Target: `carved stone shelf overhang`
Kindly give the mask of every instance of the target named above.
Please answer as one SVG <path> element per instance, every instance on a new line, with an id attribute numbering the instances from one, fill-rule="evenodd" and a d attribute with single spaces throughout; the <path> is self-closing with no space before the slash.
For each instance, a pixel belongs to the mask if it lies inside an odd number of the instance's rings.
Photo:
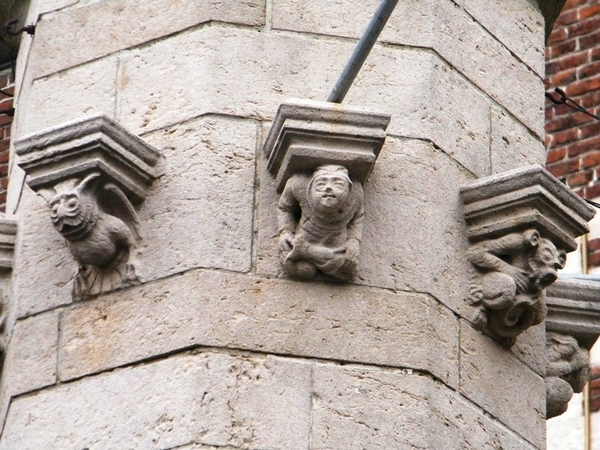
<path id="1" fill-rule="evenodd" d="M 316 168 L 323 165 L 341 165 L 347 169 L 352 179 L 364 184 L 374 164 L 386 138 L 386 129 L 392 117 L 388 114 L 370 111 L 362 108 L 347 106 L 333 103 L 291 99 L 281 104 L 264 145 L 264 151 L 268 159 L 268 169 L 275 176 L 277 191 L 281 193 L 289 177 L 300 172 L 310 173 Z"/>
<path id="2" fill-rule="evenodd" d="M 88 173 L 99 172 L 121 189 L 133 204 L 140 203 L 145 198 L 147 187 L 158 175 L 156 167 L 160 155 L 157 150 L 106 116 L 93 116 L 61 125 L 21 139 L 15 142 L 15 149 L 18 156 L 18 164 L 27 174 L 27 184 L 37 192 L 67 179 L 81 177 Z"/>
<path id="3" fill-rule="evenodd" d="M 561 278 L 547 289 L 547 300 L 548 312 L 546 320 L 546 331 L 573 336 L 585 349 L 590 350 L 600 335 L 600 277 L 584 276 L 580 278 Z"/>
<path id="4" fill-rule="evenodd" d="M 13 219 L 5 217 L 0 217 L 0 272 L 6 272 L 12 270 L 14 259 L 14 251 L 17 228 L 17 222 Z"/>
<path id="5" fill-rule="evenodd" d="M 547 418 L 555 417 L 565 412 L 574 392 L 581 392 L 590 377 L 589 351 L 600 335 L 600 277 L 582 275 L 581 277 L 561 278 L 547 289 L 547 299 L 548 313 L 545 321 L 547 358 L 546 380 L 547 400 Z"/>
<path id="6" fill-rule="evenodd" d="M 533 165 L 487 177 L 481 178 L 461 189 L 461 196 L 464 206 L 464 212 L 467 225 L 467 235 L 471 243 L 529 228 L 537 229 L 545 237 L 549 238 L 556 246 L 569 252 L 577 248 L 575 238 L 589 232 L 588 222 L 594 217 L 595 211 L 578 196 L 541 166 Z"/>

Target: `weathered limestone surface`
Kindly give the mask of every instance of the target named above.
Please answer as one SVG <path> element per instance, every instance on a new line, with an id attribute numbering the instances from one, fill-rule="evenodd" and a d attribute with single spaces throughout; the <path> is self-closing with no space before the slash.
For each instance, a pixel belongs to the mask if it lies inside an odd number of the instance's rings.
<path id="1" fill-rule="evenodd" d="M 491 174 L 497 174 L 520 167 L 535 164 L 543 165 L 545 162 L 546 150 L 543 140 L 536 136 L 532 135 L 530 131 L 510 115 L 504 110 L 499 108 L 493 107 L 491 113 Z"/>
<path id="2" fill-rule="evenodd" d="M 26 187 L 21 196 L 19 214 L 18 251 L 15 256 L 15 263 L 13 279 L 13 291 L 12 302 L 16 317 L 22 317 L 51 309 L 71 302 L 71 282 L 76 273 L 69 250 L 65 247 L 64 239 L 52 228 L 46 203 L 42 198 L 33 193 L 30 189 Z"/>
<path id="3" fill-rule="evenodd" d="M 27 90 L 21 103 L 28 112 L 26 115 L 17 115 L 19 136 L 23 136 L 92 114 L 104 114 L 111 118 L 115 118 L 115 102 L 117 97 L 116 86 L 117 68 L 118 60 L 114 57 L 108 57 L 72 69 L 58 74 L 36 80 Z"/>
<path id="4" fill-rule="evenodd" d="M 404 374 L 398 371 L 383 370 L 346 366 L 315 365 L 313 371 L 312 449 L 378 450 L 383 449 L 442 449 L 446 450 L 473 449 L 489 450 L 496 449 L 534 449 L 531 445 L 488 418 L 454 392 L 425 376 Z"/>
<path id="5" fill-rule="evenodd" d="M 389 43 L 430 48 L 434 50 L 530 128 L 540 137 L 543 133 L 543 113 L 539 99 L 534 93 L 543 89 L 542 78 L 544 69 L 542 33 L 543 21 L 539 12 L 525 2 L 517 2 L 510 12 L 506 10 L 506 2 L 481 2 L 480 8 L 485 10 L 488 21 L 496 24 L 492 30 L 503 41 L 523 43 L 518 46 L 509 44 L 508 48 L 491 35 L 465 11 L 449 0 L 411 1 L 399 2 L 382 34 L 381 40 Z M 331 7 L 325 8 L 314 2 L 283 1 L 273 3 L 273 28 L 306 32 L 317 32 L 330 35 L 360 37 L 378 3 L 373 0 L 367 3 L 359 0 L 344 2 L 344 9 L 337 3 L 331 3 Z M 502 36 L 499 31 L 506 22 L 519 29 L 518 37 Z M 521 56 L 537 73 L 515 58 L 509 49 Z M 516 16 L 524 22 L 513 23 Z M 469 1 L 469 13 L 475 9 Z M 490 9 L 490 3 L 495 3 L 495 8 Z M 494 13 L 501 8 L 502 14 Z"/>
<path id="6" fill-rule="evenodd" d="M 458 323 L 452 313 L 426 295 L 390 292 L 385 290 L 348 286 L 335 283 L 307 283 L 265 279 L 232 273 L 204 270 L 190 272 L 173 279 L 162 280 L 109 295 L 102 299 L 83 303 L 63 313 L 59 369 L 59 379 L 66 380 L 193 346 L 215 346 L 301 356 L 417 369 L 429 372 L 452 386 L 457 386 Z"/>
<path id="7" fill-rule="evenodd" d="M 52 385 L 56 382 L 59 312 L 50 312 L 17 321 L 13 331 L 8 353 L 6 358 L 4 374 L 6 378 L 5 383 L 11 396 Z"/>
<path id="8" fill-rule="evenodd" d="M 137 254 L 139 262 L 137 273 L 141 280 L 155 279 L 177 272 L 197 267 L 211 267 L 244 272 L 250 270 L 253 217 L 255 158 L 258 125 L 253 121 L 232 118 L 204 116 L 142 136 L 146 141 L 160 149 L 164 156 L 164 175 L 154 185 L 140 213 L 141 232 L 143 239 Z"/>
<path id="9" fill-rule="evenodd" d="M 103 0 L 64 11 L 44 18 L 38 24 L 35 34 L 35 43 L 32 48 L 30 70 L 34 79 L 44 76 L 135 46 L 208 22 L 215 21 L 227 22 L 252 26 L 264 25 L 265 16 L 265 0 L 246 0 L 231 2 L 226 2 L 211 0 L 179 0 L 175 3 L 171 0 Z M 67 47 L 71 51 L 63 51 Z M 52 59 L 46 56 L 53 55 Z"/>
<path id="10" fill-rule="evenodd" d="M 133 50 L 120 57 L 119 121 L 134 133 L 143 133 L 207 113 L 216 113 L 272 120 L 280 103 L 289 98 L 325 99 L 354 45 L 350 42 L 311 39 L 305 36 L 274 33 L 270 34 L 223 26 L 214 26 L 184 33 L 137 50 Z M 388 134 L 430 139 L 479 176 L 489 173 L 489 100 L 432 52 L 379 47 L 374 49 L 347 98 L 346 103 L 390 113 L 393 117 Z M 198 89 L 186 89 L 191 85 L 199 85 Z M 231 67 L 244 67 L 241 71 Z"/>
<path id="11" fill-rule="evenodd" d="M 545 448 L 545 383 L 543 377 L 530 369 L 488 337 L 475 330 L 466 321 L 461 321 L 460 366 L 460 393 L 481 407 L 538 448 Z"/>
<path id="12" fill-rule="evenodd" d="M 165 449 L 195 441 L 220 447 L 230 445 L 237 448 L 258 449 L 273 448 L 285 450 L 306 449 L 310 424 L 310 405 L 311 367 L 307 364 L 270 357 L 202 353 L 175 357 L 162 361 L 88 378 L 14 400 L 0 444 L 2 450 L 77 449 Z"/>

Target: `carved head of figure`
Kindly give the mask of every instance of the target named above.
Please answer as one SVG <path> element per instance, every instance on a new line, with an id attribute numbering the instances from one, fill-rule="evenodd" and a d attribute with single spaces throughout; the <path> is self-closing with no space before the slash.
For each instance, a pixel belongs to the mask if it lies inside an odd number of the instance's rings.
<path id="1" fill-rule="evenodd" d="M 337 165 L 324 165 L 315 169 L 309 187 L 309 195 L 314 201 L 315 207 L 325 213 L 330 213 L 340 209 L 344 205 L 348 198 L 352 183 L 349 176 L 348 171 L 345 167 Z"/>
<path id="2" fill-rule="evenodd" d="M 553 242 L 546 238 L 542 238 L 537 230 L 528 230 L 525 234 L 524 238 L 526 244 L 529 249 L 528 256 L 528 264 L 532 272 L 532 276 L 536 289 L 540 290 L 545 288 L 557 280 L 557 271 L 565 266 L 566 259 L 566 255 L 565 251 L 557 249 Z"/>
<path id="3" fill-rule="evenodd" d="M 92 174 L 72 188 L 63 189 L 49 200 L 48 204 L 51 210 L 51 221 L 56 230 L 67 239 L 72 240 L 78 239 L 84 236 L 90 231 L 94 224 L 97 217 L 97 211 L 96 204 L 88 191 L 92 180 L 96 178 L 99 174 Z"/>

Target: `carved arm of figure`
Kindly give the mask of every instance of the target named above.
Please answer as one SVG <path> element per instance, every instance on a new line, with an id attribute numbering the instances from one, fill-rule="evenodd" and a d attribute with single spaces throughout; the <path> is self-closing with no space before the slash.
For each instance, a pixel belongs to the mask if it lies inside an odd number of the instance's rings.
<path id="1" fill-rule="evenodd" d="M 300 214 L 301 214 L 300 204 L 294 193 L 294 184 L 298 182 L 298 175 L 291 177 L 286 184 L 282 194 L 279 200 L 277 212 L 277 219 L 279 230 L 279 251 L 283 258 L 292 250 L 296 231 L 298 227 Z"/>

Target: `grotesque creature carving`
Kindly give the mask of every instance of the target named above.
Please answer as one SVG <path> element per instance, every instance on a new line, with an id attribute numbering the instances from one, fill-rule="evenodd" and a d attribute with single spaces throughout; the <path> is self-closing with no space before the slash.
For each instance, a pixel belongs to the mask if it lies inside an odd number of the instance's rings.
<path id="1" fill-rule="evenodd" d="M 292 278 L 307 279 L 314 277 L 318 271 L 342 280 L 349 280 L 357 274 L 357 265 L 364 213 L 363 204 L 363 189 L 360 183 L 351 181 L 347 169 L 338 165 L 324 165 L 317 168 L 311 176 L 300 174 L 293 175 L 286 183 L 278 205 L 279 243 L 280 258 L 287 274 Z"/>
<path id="2" fill-rule="evenodd" d="M 547 356 L 546 385 L 547 395 L 546 418 L 552 418 L 565 412 L 574 392 L 580 393 L 589 379 L 589 354 L 587 350 L 581 347 L 574 337 L 555 333 L 547 333 Z"/>
<path id="3" fill-rule="evenodd" d="M 550 240 L 541 237 L 538 231 L 531 229 L 524 232 L 512 233 L 499 238 L 486 240 L 472 245 L 468 252 L 469 261 L 477 270 L 470 289 L 470 303 L 480 309 L 475 323 L 486 331 L 506 348 L 510 348 L 518 335 L 531 326 L 538 324 L 545 318 L 547 311 L 544 289 L 556 280 L 558 269 L 564 267 L 566 255 L 564 251 L 558 250 Z"/>
<path id="4" fill-rule="evenodd" d="M 74 295 L 78 298 L 118 286 L 125 281 L 131 281 L 135 279 L 134 267 L 128 262 L 130 250 L 138 237 L 136 215 L 135 210 L 123 192 L 115 184 L 103 182 L 100 173 L 94 171 L 82 180 L 70 180 L 65 184 L 55 187 L 51 193 L 45 192 L 51 212 L 51 218 L 54 228 L 66 239 L 68 247 L 80 267 L 74 284 Z"/>

